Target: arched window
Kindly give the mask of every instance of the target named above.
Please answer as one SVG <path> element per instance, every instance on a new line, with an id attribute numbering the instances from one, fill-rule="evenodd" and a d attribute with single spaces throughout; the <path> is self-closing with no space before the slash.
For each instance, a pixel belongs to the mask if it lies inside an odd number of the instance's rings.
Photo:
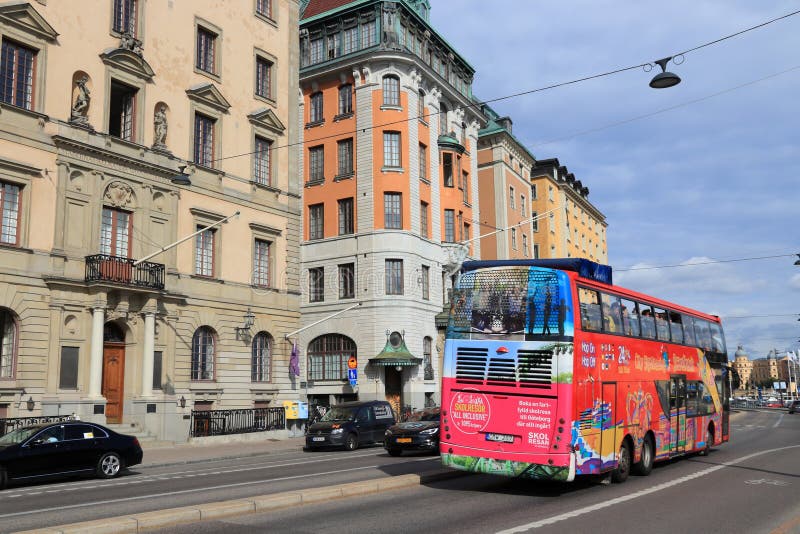
<path id="1" fill-rule="evenodd" d="M 273 342 L 271 335 L 266 332 L 260 332 L 253 338 L 252 345 L 251 372 L 251 381 L 256 382 L 269 382 L 271 379 L 271 357 Z"/>
<path id="2" fill-rule="evenodd" d="M 398 77 L 393 75 L 387 75 L 383 77 L 383 105 L 392 106 L 400 106 L 400 81 Z"/>
<path id="3" fill-rule="evenodd" d="M 13 379 L 15 376 L 15 369 L 17 348 L 18 332 L 18 326 L 14 314 L 9 310 L 0 308 L 0 340 L 0 380 L 7 379 Z"/>
<path id="4" fill-rule="evenodd" d="M 423 356 L 424 380 L 434 380 L 434 372 L 432 364 L 432 338 L 427 336 L 423 340 Z"/>
<path id="5" fill-rule="evenodd" d="M 315 338 L 308 346 L 309 380 L 342 380 L 347 379 L 347 365 L 349 357 L 357 357 L 356 345 L 354 341 L 346 336 L 338 334 L 328 334 Z"/>
<path id="6" fill-rule="evenodd" d="M 214 380 L 215 346 L 215 333 L 210 327 L 204 326 L 197 329 L 194 334 L 192 341 L 191 380 L 197 381 L 204 380 Z"/>
<path id="7" fill-rule="evenodd" d="M 117 324 L 113 322 L 109 322 L 104 325 L 103 336 L 103 341 L 110 343 L 125 343 L 125 334 L 122 328 Z"/>

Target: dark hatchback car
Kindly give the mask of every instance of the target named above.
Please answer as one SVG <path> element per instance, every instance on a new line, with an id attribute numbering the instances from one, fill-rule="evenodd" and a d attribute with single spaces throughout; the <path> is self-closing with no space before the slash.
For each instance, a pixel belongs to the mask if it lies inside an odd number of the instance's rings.
<path id="1" fill-rule="evenodd" d="M 800 400 L 793 400 L 789 403 L 788 408 L 788 414 L 792 414 L 800 412 Z"/>
<path id="2" fill-rule="evenodd" d="M 54 423 L 30 426 L 14 430 L 0 437 L 0 489 L 11 481 L 19 482 L 34 481 L 54 477 L 72 476 L 92 473 L 101 478 L 113 478 L 127 467 L 141 463 L 144 454 L 136 437 L 119 434 L 98 424 L 76 421 L 63 421 Z"/>
<path id="3" fill-rule="evenodd" d="M 406 422 L 399 423 L 389 428 L 385 433 L 384 446 L 391 456 L 400 456 L 404 450 L 425 450 L 438 452 L 440 439 L 440 407 L 434 407 L 412 413 Z"/>
<path id="4" fill-rule="evenodd" d="M 324 447 L 342 447 L 347 450 L 356 450 L 360 445 L 382 443 L 385 431 L 396 422 L 394 414 L 389 403 L 385 401 L 345 402 L 329 408 L 321 420 L 311 425 L 308 429 L 306 436 L 306 449 L 313 450 Z"/>

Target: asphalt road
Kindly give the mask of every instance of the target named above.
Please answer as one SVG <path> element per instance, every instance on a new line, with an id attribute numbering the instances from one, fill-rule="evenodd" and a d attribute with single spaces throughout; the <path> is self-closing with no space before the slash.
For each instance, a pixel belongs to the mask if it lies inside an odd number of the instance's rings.
<path id="1" fill-rule="evenodd" d="M 411 454 L 396 458 L 390 457 L 381 446 L 353 451 L 305 452 L 301 450 L 237 459 L 149 468 L 137 466 L 121 477 L 112 480 L 82 479 L 10 487 L 0 492 L 0 532 L 12 532 L 176 507 L 248 497 L 411 473 L 417 473 L 440 467 L 439 458 L 428 454 Z"/>
<path id="2" fill-rule="evenodd" d="M 659 464 L 648 477 L 631 476 L 625 484 L 603 485 L 587 480 L 566 484 L 546 483 L 472 475 L 402 490 L 305 506 L 264 514 L 255 514 L 170 528 L 161 532 L 193 534 L 224 531 L 228 534 L 264 532 L 322 533 L 373 532 L 479 533 L 496 532 L 589 532 L 593 534 L 626 532 L 671 533 L 800 533 L 800 415 L 788 415 L 783 412 L 740 412 L 732 417 L 732 441 L 717 448 L 707 457 L 694 456 Z"/>

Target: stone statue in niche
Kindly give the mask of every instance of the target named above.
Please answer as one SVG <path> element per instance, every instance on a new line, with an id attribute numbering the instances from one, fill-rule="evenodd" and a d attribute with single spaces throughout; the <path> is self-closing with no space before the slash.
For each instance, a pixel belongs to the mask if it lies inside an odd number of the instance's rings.
<path id="1" fill-rule="evenodd" d="M 87 126 L 88 124 L 88 110 L 91 98 L 90 91 L 86 85 L 88 81 L 88 76 L 83 76 L 76 81 L 78 92 L 75 101 L 72 106 L 70 120 L 70 122 L 80 125 Z"/>
<path id="2" fill-rule="evenodd" d="M 153 149 L 165 152 L 168 152 L 166 141 L 168 128 L 168 124 L 166 110 L 166 105 L 160 105 L 154 115 L 154 138 Z"/>

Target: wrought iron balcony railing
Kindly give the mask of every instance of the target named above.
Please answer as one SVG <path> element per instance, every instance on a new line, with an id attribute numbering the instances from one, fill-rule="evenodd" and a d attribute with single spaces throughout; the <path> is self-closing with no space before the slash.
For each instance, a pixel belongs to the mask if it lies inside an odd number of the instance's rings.
<path id="1" fill-rule="evenodd" d="M 164 264 L 144 262 L 134 266 L 134 259 L 111 256 L 104 253 L 85 257 L 86 272 L 85 277 L 86 282 L 101 281 L 112 282 L 127 285 L 155 289 L 164 289 L 165 271 Z"/>

